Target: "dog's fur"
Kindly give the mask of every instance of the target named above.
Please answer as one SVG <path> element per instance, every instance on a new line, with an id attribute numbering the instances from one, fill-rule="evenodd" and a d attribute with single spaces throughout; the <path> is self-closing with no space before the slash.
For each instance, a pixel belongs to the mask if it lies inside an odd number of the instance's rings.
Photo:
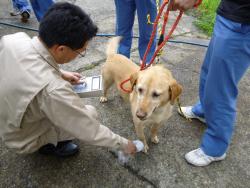
<path id="1" fill-rule="evenodd" d="M 110 40 L 107 47 L 107 59 L 102 69 L 103 82 L 104 96 L 100 98 L 100 102 L 107 102 L 107 91 L 112 84 L 115 83 L 117 88 L 124 99 L 130 101 L 132 114 L 135 127 L 136 133 L 139 138 L 144 144 L 144 152 L 147 152 L 149 148 L 144 133 L 144 128 L 146 124 L 151 124 L 151 140 L 154 144 L 159 142 L 157 134 L 160 125 L 171 116 L 173 105 L 176 99 L 182 92 L 182 88 L 173 77 L 170 71 L 160 65 L 152 66 L 140 72 L 140 67 L 132 62 L 131 60 L 124 56 L 116 53 L 117 47 L 121 38 L 119 37 L 115 37 Z M 127 89 L 133 89 L 130 94 L 123 91 L 120 87 L 120 83 L 130 77 L 130 81 L 123 85 Z"/>

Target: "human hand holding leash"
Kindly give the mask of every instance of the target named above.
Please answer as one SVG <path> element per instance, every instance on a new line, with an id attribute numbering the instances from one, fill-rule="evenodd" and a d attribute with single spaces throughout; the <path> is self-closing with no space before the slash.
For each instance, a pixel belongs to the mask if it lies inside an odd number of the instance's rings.
<path id="1" fill-rule="evenodd" d="M 197 2 L 197 0 L 172 0 L 170 10 L 174 11 L 177 10 L 185 11 L 194 7 L 194 6 Z"/>

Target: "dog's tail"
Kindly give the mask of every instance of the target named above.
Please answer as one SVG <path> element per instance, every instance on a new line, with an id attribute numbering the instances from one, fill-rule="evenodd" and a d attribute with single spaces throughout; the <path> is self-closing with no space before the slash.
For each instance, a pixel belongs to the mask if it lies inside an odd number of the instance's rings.
<path id="1" fill-rule="evenodd" d="M 119 43 L 122 38 L 121 36 L 116 36 L 118 37 L 114 37 L 109 40 L 107 45 L 106 54 L 108 56 L 112 55 L 117 54 L 117 51 Z"/>

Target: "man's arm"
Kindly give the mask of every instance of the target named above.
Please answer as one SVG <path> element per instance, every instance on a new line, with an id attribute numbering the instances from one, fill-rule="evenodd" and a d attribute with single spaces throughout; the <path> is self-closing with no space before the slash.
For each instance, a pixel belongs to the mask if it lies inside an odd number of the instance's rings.
<path id="1" fill-rule="evenodd" d="M 91 145 L 95 145 L 121 149 L 128 153 L 134 154 L 136 150 L 135 145 L 130 141 L 114 133 L 108 128 L 97 121 L 93 115 L 85 106 L 80 98 L 73 92 L 68 83 L 62 81 L 59 86 L 51 91 L 44 91 L 41 103 L 41 109 L 54 125 L 59 128 L 67 132 L 73 136 Z"/>

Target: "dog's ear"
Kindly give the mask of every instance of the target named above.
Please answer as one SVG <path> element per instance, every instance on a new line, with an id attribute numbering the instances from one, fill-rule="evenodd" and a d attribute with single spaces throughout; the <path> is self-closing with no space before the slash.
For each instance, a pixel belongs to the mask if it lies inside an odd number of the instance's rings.
<path id="1" fill-rule="evenodd" d="M 130 81 L 132 88 L 135 86 L 138 78 L 138 72 L 133 73 L 130 77 Z"/>
<path id="2" fill-rule="evenodd" d="M 170 104 L 173 105 L 174 105 L 175 101 L 177 98 L 178 97 L 179 97 L 182 92 L 182 86 L 175 81 L 170 85 L 169 89 L 170 99 Z"/>

